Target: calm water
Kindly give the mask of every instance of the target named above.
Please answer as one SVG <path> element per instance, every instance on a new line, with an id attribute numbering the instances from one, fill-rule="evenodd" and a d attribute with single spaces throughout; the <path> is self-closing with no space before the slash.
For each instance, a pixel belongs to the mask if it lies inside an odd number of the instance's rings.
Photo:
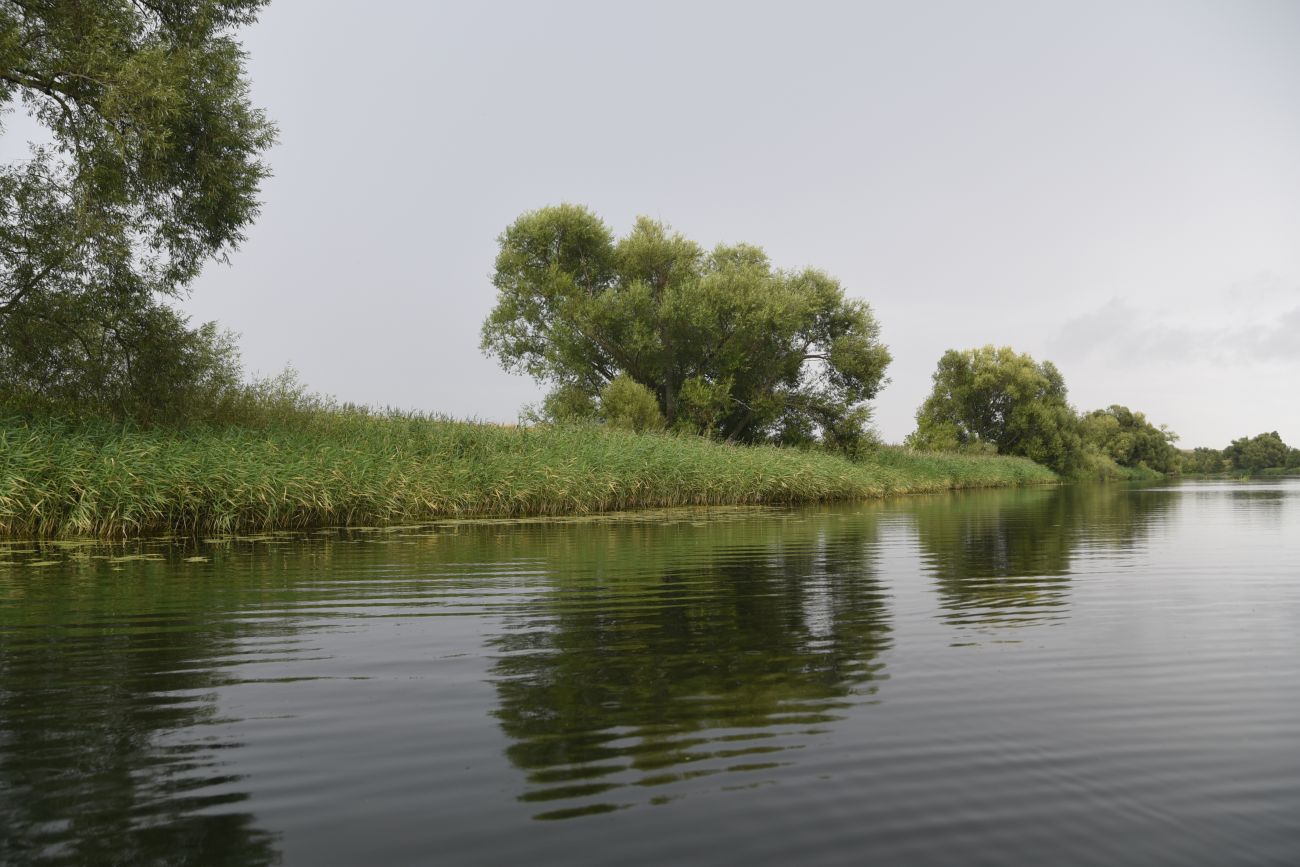
<path id="1" fill-rule="evenodd" d="M 582 522 L 486 523 L 101 547 L 20 543 L 0 547 L 0 863 L 577 864 L 1300 864 L 1300 479 L 1252 484 L 1198 483 L 1143 489 L 1118 486 L 975 493 L 837 508 L 684 512 Z"/>

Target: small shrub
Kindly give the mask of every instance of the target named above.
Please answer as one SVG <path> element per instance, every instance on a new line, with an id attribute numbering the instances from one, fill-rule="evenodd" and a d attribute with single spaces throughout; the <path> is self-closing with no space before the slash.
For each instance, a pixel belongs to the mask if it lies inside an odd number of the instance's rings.
<path id="1" fill-rule="evenodd" d="M 556 422 L 570 422 L 591 420 L 596 417 L 597 411 L 596 402 L 587 390 L 575 384 L 565 384 L 558 387 L 548 394 L 542 404 L 541 418 Z"/>
<path id="2" fill-rule="evenodd" d="M 646 387 L 626 375 L 620 375 L 609 382 L 601 392 L 600 415 L 606 423 L 614 427 L 639 432 L 650 430 L 661 430 L 664 426 L 664 419 L 659 409 L 655 395 Z"/>

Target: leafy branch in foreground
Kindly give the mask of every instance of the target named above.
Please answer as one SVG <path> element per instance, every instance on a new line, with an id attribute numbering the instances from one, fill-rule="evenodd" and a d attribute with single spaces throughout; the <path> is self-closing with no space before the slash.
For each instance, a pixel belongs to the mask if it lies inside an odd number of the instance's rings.
<path id="1" fill-rule="evenodd" d="M 195 330 L 160 299 L 181 295 L 207 261 L 235 249 L 258 210 L 257 192 L 268 171 L 260 156 L 273 141 L 274 127 L 249 101 L 243 53 L 231 31 L 252 21 L 266 0 L 180 0 L 163 4 L 100 0 L 94 3 L 0 3 L 0 109 L 19 103 L 47 131 L 50 143 L 32 146 L 29 159 L 0 167 L 0 395 L 9 405 L 64 403 L 113 415 L 157 414 L 173 389 L 157 389 L 162 379 L 181 384 L 190 376 L 201 391 L 230 361 L 215 358 L 230 347 L 213 329 Z"/>

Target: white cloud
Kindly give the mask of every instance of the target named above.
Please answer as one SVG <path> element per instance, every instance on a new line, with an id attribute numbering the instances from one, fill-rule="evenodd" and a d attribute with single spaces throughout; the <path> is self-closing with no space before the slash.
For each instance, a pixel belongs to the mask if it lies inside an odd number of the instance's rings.
<path id="1" fill-rule="evenodd" d="M 1179 314 L 1158 309 L 1140 308 L 1120 299 L 1112 299 L 1096 310 L 1070 320 L 1063 326 L 1054 343 L 1061 360 L 1106 359 L 1127 367 L 1135 357 L 1147 363 L 1179 363 L 1244 364 L 1300 362 L 1300 306 L 1273 312 L 1257 307 L 1243 306 L 1246 297 L 1235 287 L 1225 295 L 1217 315 L 1221 324 L 1207 325 L 1178 321 Z"/>

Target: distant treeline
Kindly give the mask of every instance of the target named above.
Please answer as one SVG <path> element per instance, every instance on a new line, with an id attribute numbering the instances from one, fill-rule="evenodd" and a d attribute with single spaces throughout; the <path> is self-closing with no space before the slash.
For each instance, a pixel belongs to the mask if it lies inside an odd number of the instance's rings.
<path id="1" fill-rule="evenodd" d="M 1292 472 L 1300 473 L 1300 448 L 1290 447 L 1283 441 L 1278 432 L 1274 431 L 1233 440 L 1226 448 L 1220 450 L 1206 447 L 1184 450 L 1180 454 L 1181 472 L 1192 474 Z"/>
<path id="2" fill-rule="evenodd" d="M 1165 426 L 1151 423 L 1143 413 L 1120 405 L 1079 413 L 1068 403 L 1063 374 L 1049 361 L 1039 362 L 1008 347 L 986 347 L 944 353 L 935 372 L 933 391 L 917 412 L 917 430 L 907 438 L 907 445 L 920 450 L 1025 456 L 1069 478 L 1139 478 L 1175 474 L 1263 473 L 1267 474 L 1300 473 L 1300 449 L 1288 446 L 1276 431 L 1236 439 L 1224 449 L 1202 448 L 1179 450 L 1173 445 L 1179 437 Z"/>

